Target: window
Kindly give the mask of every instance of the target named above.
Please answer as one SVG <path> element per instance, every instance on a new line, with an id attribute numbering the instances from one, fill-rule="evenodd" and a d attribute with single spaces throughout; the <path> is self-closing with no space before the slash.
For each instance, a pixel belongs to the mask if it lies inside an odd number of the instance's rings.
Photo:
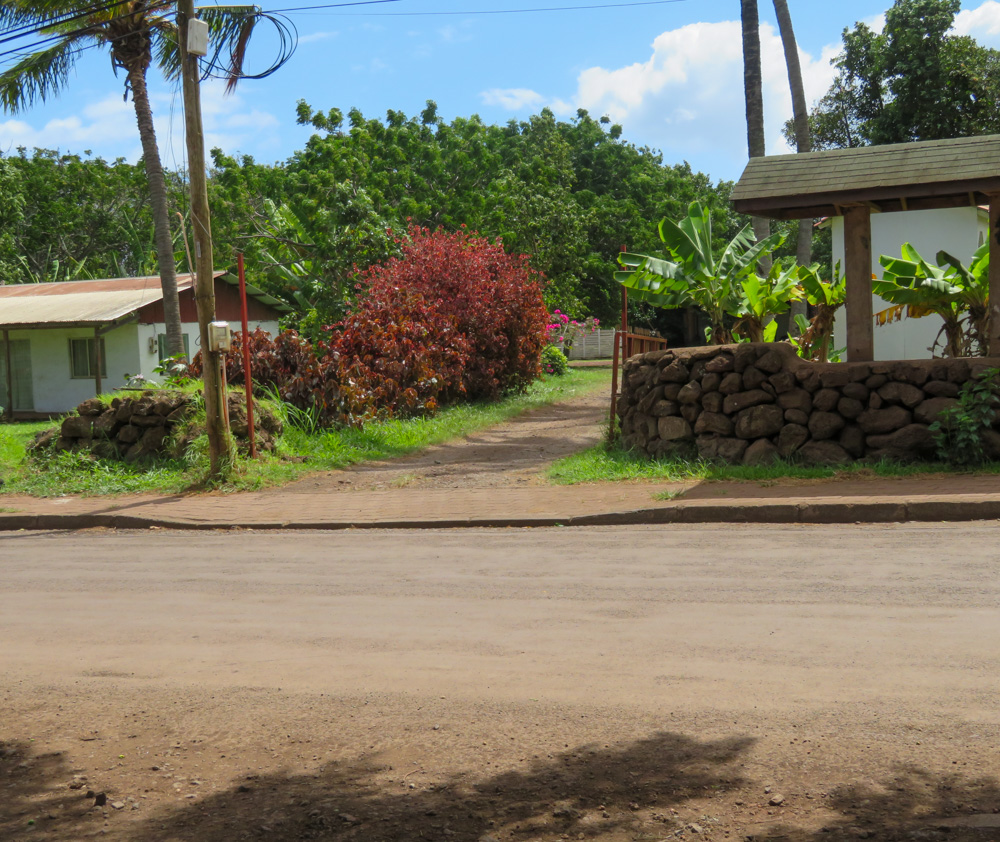
<path id="1" fill-rule="evenodd" d="M 167 356 L 167 339 L 166 334 L 157 334 L 158 350 L 158 358 L 161 363 Z M 189 347 L 189 337 L 187 333 L 182 334 L 184 352 L 189 361 L 191 358 Z"/>
<path id="2" fill-rule="evenodd" d="M 95 340 L 91 338 L 82 338 L 78 339 L 70 339 L 71 377 L 76 378 L 94 378 L 96 370 Z M 100 338 L 101 367 L 100 372 L 102 377 L 107 377 L 107 360 L 104 339 Z"/>

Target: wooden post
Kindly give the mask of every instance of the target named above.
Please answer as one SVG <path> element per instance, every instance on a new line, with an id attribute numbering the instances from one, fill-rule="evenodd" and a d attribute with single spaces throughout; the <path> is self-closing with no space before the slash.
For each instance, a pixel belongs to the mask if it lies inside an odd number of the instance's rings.
<path id="1" fill-rule="evenodd" d="M 988 280 L 989 285 L 988 355 L 992 357 L 1000 357 L 1000 194 L 991 194 L 989 198 L 989 225 L 990 259 Z"/>
<path id="2" fill-rule="evenodd" d="M 207 436 L 209 441 L 210 473 L 212 478 L 221 477 L 224 460 L 231 452 L 231 440 L 225 416 L 225 396 L 221 394 L 220 353 L 212 350 L 209 335 L 209 325 L 215 318 L 214 268 L 200 95 L 200 69 L 197 56 L 189 54 L 187 50 L 188 21 L 195 17 L 194 0 L 179 0 L 177 7 L 178 41 L 180 49 L 191 203 L 191 214 L 195 251 L 195 293 L 203 358 L 203 373 Z"/>
<path id="3" fill-rule="evenodd" d="M 844 214 L 844 228 L 847 334 L 847 359 L 851 362 L 874 360 L 873 314 L 871 273 L 872 269 L 871 231 L 870 210 L 867 206 L 847 207 Z"/>
<path id="4" fill-rule="evenodd" d="M 101 344 L 102 334 L 100 328 L 95 326 L 94 331 L 94 356 L 93 361 L 95 365 L 95 369 L 94 374 L 96 391 L 95 396 L 102 394 L 102 378 L 101 374 L 102 364 Z"/>
<path id="5" fill-rule="evenodd" d="M 13 420 L 13 383 L 12 360 L 12 352 L 10 334 L 6 328 L 3 332 L 3 338 L 5 351 L 6 371 L 6 395 L 5 410 L 8 420 Z"/>

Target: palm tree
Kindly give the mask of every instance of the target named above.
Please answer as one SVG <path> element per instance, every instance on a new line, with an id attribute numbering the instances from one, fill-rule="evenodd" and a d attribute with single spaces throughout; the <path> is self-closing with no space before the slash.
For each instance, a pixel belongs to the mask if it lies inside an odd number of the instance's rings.
<path id="1" fill-rule="evenodd" d="M 124 70 L 126 95 L 131 90 L 149 188 L 158 264 L 163 294 L 168 355 L 172 356 L 184 353 L 166 184 L 158 150 L 146 82 L 147 72 L 154 59 L 168 77 L 176 76 L 179 68 L 177 29 L 174 19 L 176 0 L 111 0 L 98 6 L 79 0 L 9 0 L 0 5 L 0 29 L 7 31 L 36 31 L 41 37 L 37 51 L 23 54 L 15 64 L 0 74 L 0 106 L 14 114 L 58 94 L 67 84 L 77 56 L 90 45 L 109 49 L 114 71 Z M 256 19 L 256 9 L 210 9 L 203 14 L 216 45 L 230 53 L 230 88 L 241 73 L 244 50 Z"/>
<path id="2" fill-rule="evenodd" d="M 765 143 L 758 5 L 756 0 L 741 0 L 741 12 L 746 116 L 747 124 L 748 152 L 750 158 L 761 157 L 765 155 Z M 770 234 L 770 220 L 760 217 L 753 217 L 751 221 L 754 233 L 758 241 L 764 241 Z M 769 262 L 762 261 L 760 274 L 766 276 L 770 270 Z"/>
<path id="3" fill-rule="evenodd" d="M 776 15 L 785 58 L 793 109 L 793 119 L 796 141 L 796 152 L 801 153 L 811 152 L 811 136 L 800 61 L 796 40 L 788 7 L 787 0 L 773 0 Z M 799 223 L 797 246 L 797 264 L 803 268 L 811 265 L 813 225 L 812 219 L 802 219 Z M 792 318 L 799 314 L 805 316 L 805 302 L 798 302 L 792 306 Z"/>

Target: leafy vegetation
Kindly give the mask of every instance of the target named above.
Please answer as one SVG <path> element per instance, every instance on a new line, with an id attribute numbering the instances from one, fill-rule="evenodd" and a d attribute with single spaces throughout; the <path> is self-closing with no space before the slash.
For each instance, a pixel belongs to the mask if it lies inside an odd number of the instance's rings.
<path id="1" fill-rule="evenodd" d="M 809 117 L 814 149 L 822 149 L 906 142 L 998 133 L 1000 123 L 1000 52 L 980 46 L 971 37 L 949 34 L 961 5 L 960 0 L 897 0 L 887 12 L 884 30 L 878 34 L 862 22 L 843 33 L 843 50 L 834 62 L 839 74 Z M 791 124 L 786 127 L 786 137 L 794 137 Z"/>
<path id="2" fill-rule="evenodd" d="M 940 412 L 936 421 L 930 425 L 939 458 L 951 464 L 962 466 L 974 465 L 986 462 L 988 455 L 986 437 L 991 434 L 1000 404 L 1000 369 L 992 368 L 981 373 L 975 380 L 965 383 L 961 388 L 957 404 Z"/>
<path id="3" fill-rule="evenodd" d="M 713 239 L 712 216 L 699 202 L 692 202 L 685 216 L 676 222 L 666 218 L 659 224 L 659 234 L 669 259 L 633 253 L 622 254 L 618 261 L 629 270 L 615 272 L 615 278 L 637 298 L 656 307 L 675 309 L 696 306 L 706 313 L 710 322 L 710 339 L 713 344 L 727 344 L 733 341 L 732 318 L 745 319 L 749 331 L 761 328 L 764 306 L 774 307 L 780 295 L 791 297 L 794 287 L 779 267 L 765 280 L 748 281 L 761 259 L 771 254 L 784 240 L 784 233 L 776 233 L 757 243 L 749 226 L 744 226 L 719 252 Z M 753 296 L 752 302 L 743 282 L 747 284 Z"/>
<path id="4" fill-rule="evenodd" d="M 985 243 L 973 255 L 971 268 L 965 267 L 958 259 L 943 251 L 937 254 L 938 265 L 933 265 L 924 259 L 910 243 L 901 246 L 902 258 L 881 255 L 880 262 L 884 269 L 882 280 L 873 281 L 873 292 L 897 307 L 878 315 L 881 322 L 899 319 L 905 312 L 909 317 L 918 318 L 935 314 L 943 319 L 943 355 L 949 357 L 985 355 L 988 349 L 987 330 L 989 279 L 989 243 Z"/>
<path id="5" fill-rule="evenodd" d="M 567 376 L 537 381 L 521 394 L 509 396 L 498 401 L 468 403 L 446 408 L 433 417 L 372 421 L 361 428 L 317 429 L 279 404 L 270 405 L 287 423 L 276 454 L 237 463 L 223 486 L 216 487 L 223 491 L 251 490 L 288 482 L 310 472 L 339 469 L 360 463 L 402 455 L 492 426 L 531 409 L 609 386 L 608 370 L 570 370 Z M 49 496 L 68 494 L 100 495 L 147 492 L 174 493 L 203 486 L 208 470 L 207 452 L 195 442 L 187 459 L 164 460 L 140 468 L 116 461 L 99 459 L 80 453 L 66 453 L 43 457 L 43 462 L 25 460 L 26 448 L 37 432 L 51 427 L 51 422 L 0 424 L 0 475 L 4 480 L 3 493 Z"/>

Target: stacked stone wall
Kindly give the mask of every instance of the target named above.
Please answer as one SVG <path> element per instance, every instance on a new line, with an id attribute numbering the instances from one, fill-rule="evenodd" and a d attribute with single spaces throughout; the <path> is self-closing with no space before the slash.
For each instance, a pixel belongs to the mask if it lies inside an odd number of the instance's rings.
<path id="1" fill-rule="evenodd" d="M 782 457 L 820 465 L 886 457 L 901 460 L 927 459 L 934 457 L 935 445 L 929 426 L 943 409 L 955 405 L 961 386 L 985 369 L 1000 366 L 1000 360 L 982 358 L 920 361 L 819 364 L 800 359 L 789 344 L 775 343 L 660 350 L 633 357 L 626 361 L 617 409 L 624 445 L 655 457 L 677 453 L 732 463 L 761 464 Z M 990 454 L 1000 458 L 1000 432 L 991 431 L 986 442 Z"/>

